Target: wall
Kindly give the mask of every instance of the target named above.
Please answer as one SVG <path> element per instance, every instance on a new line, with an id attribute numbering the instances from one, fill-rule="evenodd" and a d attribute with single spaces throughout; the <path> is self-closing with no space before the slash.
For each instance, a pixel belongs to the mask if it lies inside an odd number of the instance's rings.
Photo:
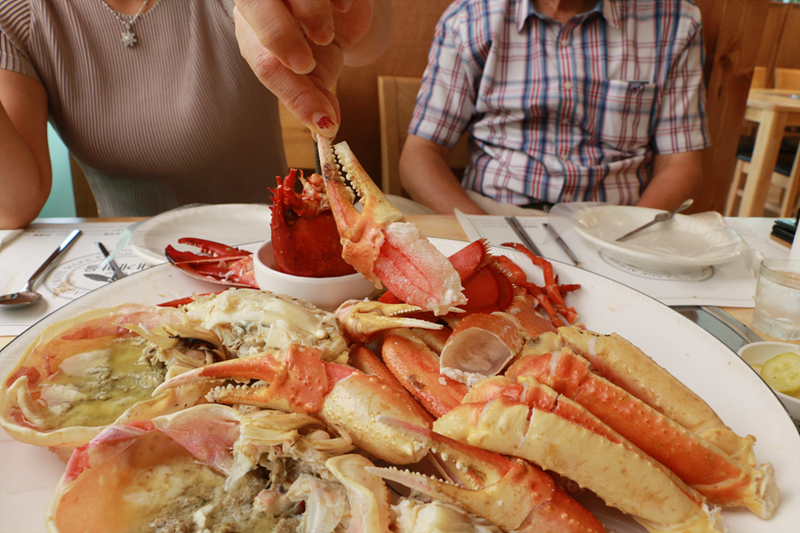
<path id="1" fill-rule="evenodd" d="M 800 4 L 787 4 L 772 1 L 770 5 L 765 22 L 763 35 L 755 65 L 767 67 L 768 73 L 767 86 L 772 86 L 774 68 L 787 68 L 800 69 L 800 10 Z"/>
<path id="2" fill-rule="evenodd" d="M 69 152 L 54 129 L 48 123 L 48 139 L 53 177 L 53 183 L 50 196 L 38 217 L 75 217 L 76 213 L 71 174 Z"/>

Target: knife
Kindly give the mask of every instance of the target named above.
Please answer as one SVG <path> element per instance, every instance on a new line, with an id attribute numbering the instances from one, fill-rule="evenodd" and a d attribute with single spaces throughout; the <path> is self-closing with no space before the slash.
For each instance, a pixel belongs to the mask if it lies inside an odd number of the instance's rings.
<path id="1" fill-rule="evenodd" d="M 110 281 L 115 281 L 127 275 L 117 264 L 112 258 L 108 263 L 114 271 L 114 275 L 110 279 Z M 108 259 L 109 255 L 110 255 L 108 251 L 105 247 L 100 241 L 95 244 L 97 244 L 105 258 Z"/>
<path id="2" fill-rule="evenodd" d="M 550 225 L 545 223 L 544 225 L 546 229 L 568 256 L 577 268 L 584 268 L 573 252 L 569 247 L 558 234 Z"/>
<path id="3" fill-rule="evenodd" d="M 533 242 L 517 218 L 513 216 L 505 217 L 505 220 L 525 246 L 535 254 L 540 257 L 543 257 L 537 246 Z"/>

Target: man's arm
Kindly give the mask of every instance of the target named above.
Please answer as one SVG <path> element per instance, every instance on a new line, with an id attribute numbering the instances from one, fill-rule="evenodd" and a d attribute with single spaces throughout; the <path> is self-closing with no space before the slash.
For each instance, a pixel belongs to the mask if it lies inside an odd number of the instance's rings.
<path id="1" fill-rule="evenodd" d="M 0 159 L 1 163 L 0 175 L 0 229 L 23 228 L 38 215 L 49 196 L 52 178 L 47 140 L 47 99 L 45 89 L 39 81 L 18 73 L 0 69 Z"/>
<path id="2" fill-rule="evenodd" d="M 487 214 L 474 203 L 467 195 L 460 182 L 449 167 L 450 149 L 446 147 L 409 133 L 400 158 L 400 172 L 402 185 L 414 200 L 442 214 L 453 214 L 455 208 L 469 214 Z"/>
<path id="3" fill-rule="evenodd" d="M 636 206 L 670 210 L 677 208 L 685 199 L 694 198 L 699 191 L 702 180 L 702 150 L 663 155 L 656 155 L 654 161 L 653 176 Z"/>

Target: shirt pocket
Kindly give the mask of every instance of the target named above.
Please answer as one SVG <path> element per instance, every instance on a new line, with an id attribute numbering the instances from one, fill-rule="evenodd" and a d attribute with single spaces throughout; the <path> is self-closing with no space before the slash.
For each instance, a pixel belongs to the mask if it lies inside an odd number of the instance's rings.
<path id="1" fill-rule="evenodd" d="M 656 96 L 657 84 L 641 81 L 604 80 L 599 83 L 598 97 L 595 101 L 595 126 L 601 143 L 624 153 L 632 153 L 649 144 L 651 133 L 650 128 L 651 116 Z"/>

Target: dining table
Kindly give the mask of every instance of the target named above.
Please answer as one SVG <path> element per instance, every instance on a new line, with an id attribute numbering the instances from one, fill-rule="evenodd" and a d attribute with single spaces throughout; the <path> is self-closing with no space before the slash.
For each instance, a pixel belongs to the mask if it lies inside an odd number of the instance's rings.
<path id="1" fill-rule="evenodd" d="M 800 126 L 800 91 L 793 90 L 757 88 L 749 91 L 744 119 L 758 124 L 749 172 L 742 195 L 738 216 L 750 217 L 761 216 L 767 197 L 771 180 L 777 161 L 782 141 L 787 127 Z"/>
<path id="2" fill-rule="evenodd" d="M 468 241 L 466 233 L 456 217 L 452 215 L 407 215 L 407 220 L 416 224 L 424 234 L 430 237 L 463 241 Z M 37 219 L 36 222 L 52 224 L 99 223 L 99 224 L 111 222 L 135 223 L 146 219 L 137 217 L 119 217 L 117 218 L 59 218 L 55 219 L 43 218 Z M 753 309 L 742 307 L 721 307 L 720 309 L 748 328 L 752 328 Z M 0 336 L 0 349 L 10 342 L 15 336 Z M 761 333 L 756 333 L 765 340 L 778 340 Z M 771 237 L 776 242 L 789 246 L 785 242 Z"/>

